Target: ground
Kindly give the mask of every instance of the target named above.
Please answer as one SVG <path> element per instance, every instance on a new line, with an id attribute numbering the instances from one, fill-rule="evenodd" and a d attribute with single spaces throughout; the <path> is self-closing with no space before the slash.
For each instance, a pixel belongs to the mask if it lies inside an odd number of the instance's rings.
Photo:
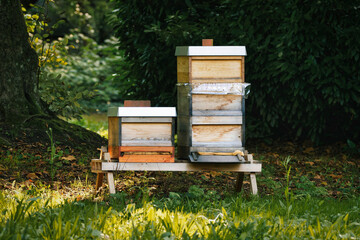
<path id="1" fill-rule="evenodd" d="M 37 132 L 29 131 L 25 127 L 23 131 L 14 129 L 9 126 L 1 126 L 2 133 L 0 137 L 3 143 L 7 143 L 10 135 L 15 140 L 11 145 L 3 144 L 0 147 L 0 189 L 10 189 L 20 186 L 27 187 L 35 185 L 48 185 L 56 189 L 69 189 L 68 186 L 75 181 L 86 181 L 95 184 L 96 174 L 90 172 L 90 160 L 99 157 L 98 147 L 106 144 L 106 140 L 88 131 L 84 131 L 74 124 L 65 131 L 76 133 L 77 139 L 69 135 L 67 139 L 53 131 L 53 146 L 51 143 L 50 126 L 41 129 Z M 335 198 L 341 198 L 360 194 L 360 188 L 359 155 L 351 151 L 345 143 L 337 143 L 330 146 L 315 147 L 309 142 L 298 143 L 286 141 L 278 141 L 272 144 L 267 144 L 260 141 L 251 140 L 247 143 L 249 152 L 254 154 L 254 159 L 263 161 L 263 173 L 257 176 L 260 195 L 270 195 L 283 194 L 283 189 L 286 184 L 286 170 L 283 164 L 286 158 L 290 158 L 290 189 L 296 194 L 308 194 L 312 196 L 327 196 Z M 125 172 L 115 174 L 116 190 L 125 192 L 131 195 L 136 194 L 141 188 L 148 187 L 150 195 L 155 194 L 166 197 L 170 192 L 187 192 L 190 186 L 196 185 L 208 191 L 213 190 L 222 195 L 234 191 L 236 173 L 220 172 L 190 172 L 186 173 L 180 172 Z M 244 191 L 249 192 L 249 179 L 245 178 Z M 108 192 L 105 184 L 102 192 Z"/>

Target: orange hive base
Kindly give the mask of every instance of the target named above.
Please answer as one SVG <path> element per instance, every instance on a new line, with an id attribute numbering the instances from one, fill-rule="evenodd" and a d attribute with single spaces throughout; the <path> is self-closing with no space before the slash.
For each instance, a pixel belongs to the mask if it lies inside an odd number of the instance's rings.
<path id="1" fill-rule="evenodd" d="M 119 158 L 119 162 L 174 162 L 175 160 L 174 154 L 175 152 L 175 148 L 173 147 L 159 147 L 153 146 L 155 147 L 143 146 L 120 146 L 119 149 L 120 154 Z"/>

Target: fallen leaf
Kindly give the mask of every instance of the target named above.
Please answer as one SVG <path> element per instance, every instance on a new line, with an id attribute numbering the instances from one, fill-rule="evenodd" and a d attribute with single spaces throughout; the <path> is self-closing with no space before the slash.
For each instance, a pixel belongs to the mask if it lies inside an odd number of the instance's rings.
<path id="1" fill-rule="evenodd" d="M 312 147 L 307 147 L 303 152 L 308 154 L 309 153 L 313 152 L 314 150 L 314 148 Z"/>
<path id="2" fill-rule="evenodd" d="M 319 175 L 317 175 L 313 178 L 316 179 L 321 179 L 321 176 Z"/>
<path id="3" fill-rule="evenodd" d="M 340 179 L 344 176 L 340 175 L 329 174 L 329 176 L 333 177 L 335 179 Z"/>
<path id="4" fill-rule="evenodd" d="M 314 162 L 305 162 L 306 164 L 310 164 L 312 167 L 314 164 Z"/>
<path id="5" fill-rule="evenodd" d="M 25 176 L 29 179 L 38 179 L 38 175 L 37 177 L 36 173 L 30 173 Z"/>
<path id="6" fill-rule="evenodd" d="M 2 166 L 0 164 L 0 171 L 5 171 L 6 169 Z"/>
<path id="7" fill-rule="evenodd" d="M 321 182 L 322 185 L 327 186 L 328 185 L 327 182 L 323 182 L 325 181 Z"/>
<path id="8" fill-rule="evenodd" d="M 62 157 L 62 160 L 72 161 L 76 160 L 76 157 L 72 155 L 68 155 L 67 157 Z"/>

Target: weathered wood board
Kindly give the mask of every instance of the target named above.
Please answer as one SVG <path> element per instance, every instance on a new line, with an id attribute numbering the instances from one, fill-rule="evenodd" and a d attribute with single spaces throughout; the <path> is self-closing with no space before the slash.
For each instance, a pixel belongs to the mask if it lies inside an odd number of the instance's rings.
<path id="1" fill-rule="evenodd" d="M 193 111 L 202 110 L 217 110 L 221 111 L 225 110 L 232 111 L 241 111 L 241 103 L 242 97 L 239 95 L 217 95 L 193 94 L 192 97 L 192 109 Z"/>
<path id="2" fill-rule="evenodd" d="M 203 142 L 207 143 L 212 142 L 216 143 L 217 142 L 241 142 L 241 125 L 192 125 L 192 139 L 193 143 L 195 142 L 199 143 Z"/>
<path id="3" fill-rule="evenodd" d="M 243 80 L 241 79 L 242 65 L 241 60 L 226 60 L 222 59 L 216 60 L 207 60 L 197 59 L 199 60 L 192 59 L 191 66 L 192 70 L 192 82 L 206 82 L 209 80 L 217 80 L 217 82 L 223 81 L 226 82 L 240 82 Z"/>
<path id="4" fill-rule="evenodd" d="M 191 119 L 192 124 L 195 125 L 217 125 L 222 124 L 220 125 L 238 124 L 242 124 L 243 120 L 242 116 L 192 116 Z"/>
<path id="5" fill-rule="evenodd" d="M 171 143 L 172 133 L 172 123 L 122 123 L 122 131 L 121 129 L 122 137 L 122 146 L 126 146 L 130 141 L 150 142 L 156 145 L 156 142 L 160 142 L 167 141 Z"/>

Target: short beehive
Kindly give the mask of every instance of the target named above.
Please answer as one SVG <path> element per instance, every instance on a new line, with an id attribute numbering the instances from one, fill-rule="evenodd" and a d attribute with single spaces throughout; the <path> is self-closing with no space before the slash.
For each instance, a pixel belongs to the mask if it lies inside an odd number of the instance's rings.
<path id="1" fill-rule="evenodd" d="M 194 153 L 203 152 L 233 152 L 237 150 L 244 150 L 244 144 L 245 134 L 244 127 L 245 105 L 244 96 L 246 93 L 246 87 L 244 70 L 246 51 L 245 46 L 188 46 L 184 47 L 177 47 L 175 54 L 177 56 L 178 124 L 177 132 L 178 134 L 178 158 L 186 159 Z"/>
<path id="2" fill-rule="evenodd" d="M 108 147 L 111 159 L 119 159 L 120 162 L 174 162 L 174 122 L 176 115 L 176 111 L 174 107 L 113 107 L 108 109 L 108 120 L 109 124 L 108 129 Z"/>

